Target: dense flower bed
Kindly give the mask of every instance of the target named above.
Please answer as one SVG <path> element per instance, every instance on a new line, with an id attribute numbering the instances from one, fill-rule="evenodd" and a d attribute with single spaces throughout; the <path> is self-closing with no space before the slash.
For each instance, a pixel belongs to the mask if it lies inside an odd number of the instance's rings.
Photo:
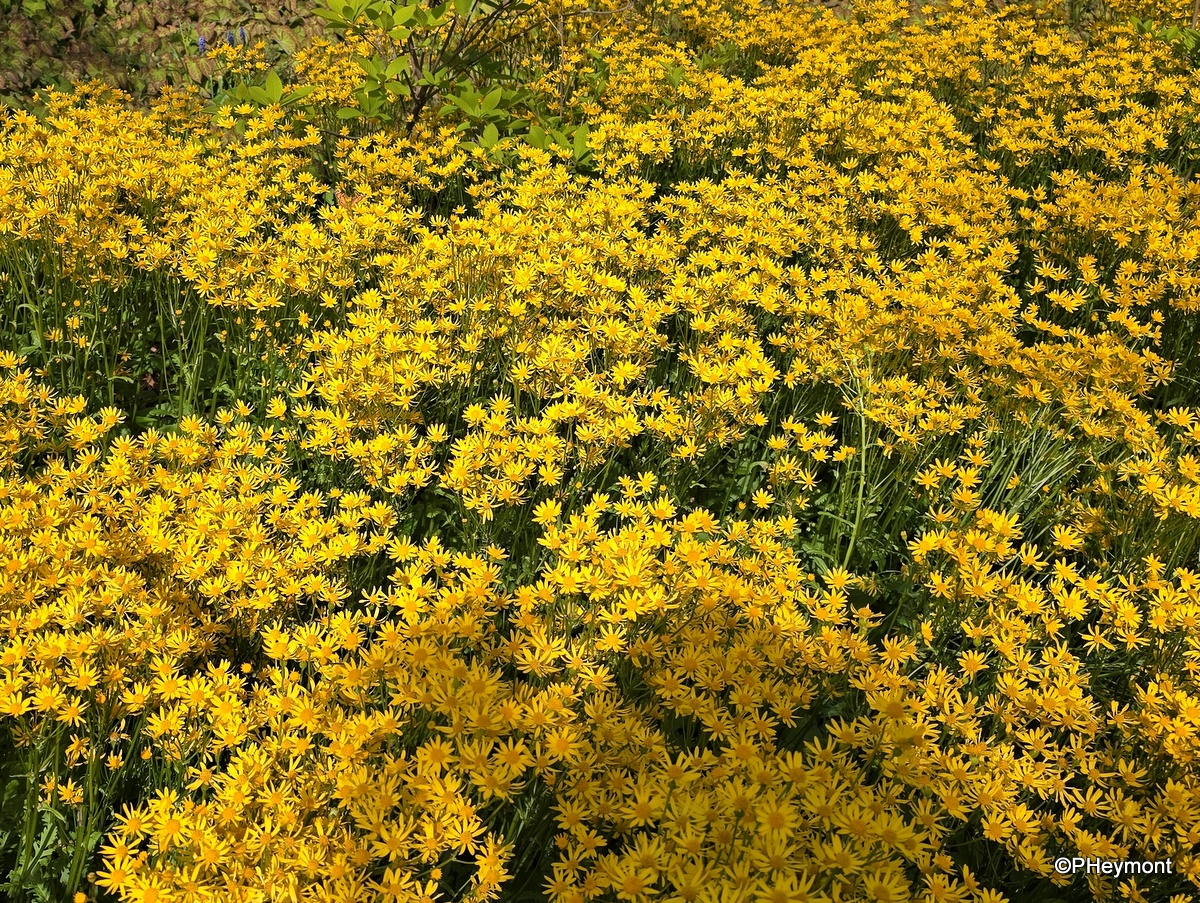
<path id="1" fill-rule="evenodd" d="M 681 1 L 606 8 L 538 2 L 512 26 L 526 83 L 498 121 L 478 98 L 404 119 L 373 112 L 359 65 L 383 39 L 369 31 L 317 38 L 297 50 L 265 103 L 167 89 L 147 107 L 97 82 L 0 115 L 0 856 L 9 899 L 167 901 L 813 901 L 1192 900 L 1200 880 L 1200 303 L 1199 75 L 1181 44 L 1129 25 L 1130 14 L 1186 25 L 1188 8 L 1111 8 L 1085 21 L 1037 4 L 857 2 L 845 16 L 804 4 Z M 1060 874 L 1059 857 L 1173 862 L 1167 875 Z M 233 74 L 263 72 L 246 46 L 221 51 Z"/>

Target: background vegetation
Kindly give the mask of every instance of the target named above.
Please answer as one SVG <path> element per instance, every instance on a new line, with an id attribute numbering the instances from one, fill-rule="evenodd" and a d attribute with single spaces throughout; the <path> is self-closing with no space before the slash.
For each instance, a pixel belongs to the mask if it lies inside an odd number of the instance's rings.
<path id="1" fill-rule="evenodd" d="M 191 900 L 924 901 L 1192 900 L 1200 875 L 1200 456 L 1200 253 L 1196 47 L 1191 5 L 867 2 L 831 9 L 796 3 L 675 0 L 587 5 L 579 0 L 334 1 L 269 5 L 0 2 L 0 337 L 0 874 L 10 900 Z M 1059 875 L 1059 857 L 1173 861 L 1166 876 Z"/>

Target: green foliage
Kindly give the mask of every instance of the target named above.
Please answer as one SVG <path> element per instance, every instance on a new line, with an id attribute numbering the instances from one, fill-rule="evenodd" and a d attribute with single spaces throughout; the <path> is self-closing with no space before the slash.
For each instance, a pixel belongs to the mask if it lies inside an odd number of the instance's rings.
<path id="1" fill-rule="evenodd" d="M 240 103 L 250 103 L 264 107 L 274 105 L 288 107 L 297 104 L 315 90 L 313 86 L 303 86 L 284 92 L 282 80 L 276 71 L 270 70 L 267 75 L 262 86 L 240 83 L 229 90 L 225 96 L 230 100 Z"/>
<path id="2" fill-rule="evenodd" d="M 442 110 L 457 108 L 475 117 L 469 124 L 490 135 L 489 124 L 498 136 L 511 122 L 505 111 L 522 96 L 519 91 L 497 87 L 502 83 L 515 81 L 515 75 L 492 55 L 505 43 L 528 29 L 517 20 L 530 7 L 525 0 L 456 0 L 429 8 L 419 3 L 398 3 L 387 0 L 330 0 L 316 12 L 336 33 L 368 40 L 374 52 L 358 62 L 366 75 L 357 92 L 358 106 L 339 109 L 338 116 L 344 120 L 363 119 L 402 126 L 410 134 L 423 113 L 441 99 L 449 100 Z M 476 92 L 481 84 L 491 84 L 482 99 L 492 98 L 485 109 Z"/>
<path id="3" fill-rule="evenodd" d="M 206 85 L 213 76 L 214 64 L 199 51 L 198 39 L 203 38 L 210 44 L 235 43 L 252 45 L 260 43 L 269 62 L 293 53 L 324 28 L 306 0 L 271 0 L 255 3 L 244 0 L 157 0 L 153 4 L 138 0 L 0 0 L 0 102 L 25 105 L 36 88 L 50 86 L 62 88 L 95 78 L 129 92 L 139 101 L 166 85 Z"/>
<path id="4" fill-rule="evenodd" d="M 528 140 L 530 144 L 541 149 L 548 149 L 553 146 L 558 146 L 569 150 L 578 166 L 588 167 L 592 161 L 592 154 L 588 145 L 589 129 L 586 124 L 582 124 L 569 131 L 552 128 L 543 129 L 540 125 L 533 125 L 529 131 Z"/>
<path id="5" fill-rule="evenodd" d="M 116 774 L 106 768 L 99 757 L 93 757 L 79 786 L 73 779 L 60 792 L 46 793 L 43 785 L 53 787 L 59 779 L 68 780 L 61 767 L 71 730 L 63 724 L 53 737 L 40 737 L 38 745 L 22 750 L 4 749 L 10 767 L 0 770 L 0 876 L 4 877 L 0 890 L 8 901 L 48 903 L 71 899 L 85 884 L 87 871 L 107 825 L 107 813 L 116 783 Z M 22 774 L 14 770 L 18 763 L 24 767 Z"/>
<path id="6" fill-rule="evenodd" d="M 1200 62 L 1200 29 L 1193 27 L 1183 27 L 1175 25 L 1156 27 L 1153 21 L 1132 17 L 1130 23 L 1138 34 L 1151 35 L 1172 45 L 1179 56 L 1194 65 Z"/>
<path id="7" fill-rule="evenodd" d="M 94 77 L 118 77 L 128 62 L 120 54 L 115 34 L 104 17 L 105 4 L 99 0 L 0 0 L 0 101 L 11 101 L 38 85 L 65 85 L 68 81 Z"/>

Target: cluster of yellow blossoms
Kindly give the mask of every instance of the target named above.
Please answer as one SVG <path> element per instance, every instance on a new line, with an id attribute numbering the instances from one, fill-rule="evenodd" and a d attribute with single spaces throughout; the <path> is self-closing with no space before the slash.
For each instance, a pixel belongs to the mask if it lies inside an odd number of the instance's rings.
<path id="1" fill-rule="evenodd" d="M 532 4 L 543 32 L 530 94 L 589 127 L 590 162 L 508 135 L 491 155 L 446 123 L 421 122 L 409 138 L 337 124 L 329 109 L 354 103 L 362 43 L 319 40 L 295 55 L 294 72 L 315 86 L 305 106 L 206 110 L 196 93 L 166 93 L 146 112 L 99 85 L 48 97 L 47 115 L 0 114 L 0 330 L 14 347 L 0 352 L 0 859 L 7 894 L 144 903 L 548 900 L 552 903 L 998 903 L 1022 899 L 1193 901 L 1200 881 L 1200 402 L 1195 386 L 1200 278 L 1195 110 L 1200 78 L 1176 48 L 1111 16 L 1082 39 L 1036 4 L 858 2 L 846 17 L 808 5 L 677 0 L 640 7 Z M 1172 861 L 1167 875 L 1062 874 L 1060 858 Z M 182 416 L 162 424 L 163 397 L 178 400 Z"/>

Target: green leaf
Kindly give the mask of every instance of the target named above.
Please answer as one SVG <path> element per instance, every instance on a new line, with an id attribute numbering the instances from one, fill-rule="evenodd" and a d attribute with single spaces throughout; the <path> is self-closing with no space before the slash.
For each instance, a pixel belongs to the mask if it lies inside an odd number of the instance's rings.
<path id="1" fill-rule="evenodd" d="M 372 92 L 363 101 L 361 105 L 361 109 L 364 115 L 369 117 L 378 115 L 384 106 L 384 100 Z"/>
<path id="2" fill-rule="evenodd" d="M 479 107 L 481 112 L 486 113 L 493 111 L 497 106 L 503 93 L 501 88 L 496 88 L 485 97 Z"/>
<path id="3" fill-rule="evenodd" d="M 347 107 L 343 107 L 338 109 L 335 115 L 340 119 L 347 120 L 361 118 L 363 114 L 361 110 Z"/>
<path id="4" fill-rule="evenodd" d="M 500 137 L 498 129 L 494 123 L 490 123 L 485 126 L 480 144 L 485 148 L 489 148 L 496 144 Z"/>
<path id="5" fill-rule="evenodd" d="M 297 48 L 297 39 L 295 33 L 290 30 L 283 30 L 273 36 L 275 43 L 288 55 L 294 54 Z"/>
<path id="6" fill-rule="evenodd" d="M 473 91 L 462 95 L 454 95 L 450 98 L 450 102 L 456 106 L 469 116 L 478 114 L 478 96 Z"/>
<path id="7" fill-rule="evenodd" d="M 573 146 L 574 154 L 576 160 L 582 160 L 589 152 L 588 143 L 589 133 L 587 125 L 585 124 L 580 126 L 575 130 Z"/>
<path id="8" fill-rule="evenodd" d="M 283 93 L 281 80 L 278 74 L 272 70 L 267 76 L 265 84 L 265 90 L 267 95 L 272 103 L 278 103 L 282 98 Z"/>
<path id="9" fill-rule="evenodd" d="M 293 103 L 306 97 L 316 90 L 316 86 L 307 85 L 290 92 L 282 99 L 285 105 Z"/>
<path id="10" fill-rule="evenodd" d="M 330 10 L 318 9 L 314 11 L 314 15 L 328 22 L 334 30 L 343 30 L 348 27 L 349 23 L 345 17 Z"/>

